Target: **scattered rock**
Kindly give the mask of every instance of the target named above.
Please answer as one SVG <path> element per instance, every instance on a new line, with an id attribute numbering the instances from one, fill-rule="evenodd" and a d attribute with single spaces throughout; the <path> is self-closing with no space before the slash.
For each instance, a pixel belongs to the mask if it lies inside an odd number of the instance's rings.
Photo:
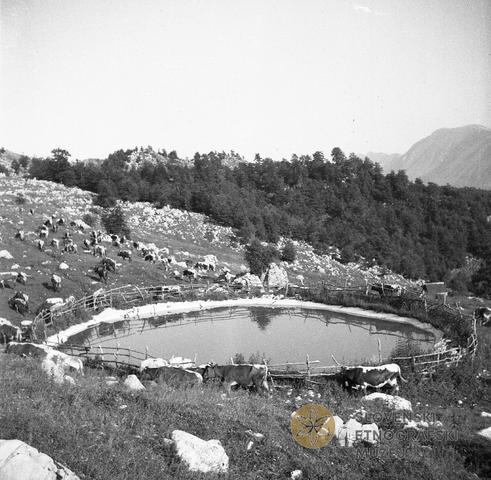
<path id="1" fill-rule="evenodd" d="M 481 412 L 481 416 L 484 417 L 491 417 L 491 413 L 486 412 L 482 411 L 484 412 Z"/>
<path id="2" fill-rule="evenodd" d="M 243 275 L 236 278 L 233 282 L 233 284 L 240 285 L 241 285 L 246 288 L 263 288 L 263 285 L 259 277 L 250 273 L 247 273 Z"/>
<path id="3" fill-rule="evenodd" d="M 266 283 L 268 287 L 273 288 L 285 288 L 288 284 L 288 276 L 286 270 L 282 267 L 274 263 L 270 263 L 268 271 L 266 275 Z"/>
<path id="4" fill-rule="evenodd" d="M 362 403 L 367 404 L 372 404 L 390 409 L 390 410 L 403 411 L 408 411 L 412 412 L 412 406 L 410 401 L 398 396 L 394 396 L 378 392 L 377 392 L 367 395 L 362 398 Z"/>
<path id="5" fill-rule="evenodd" d="M 246 430 L 245 433 L 251 437 L 256 441 L 260 443 L 264 441 L 265 437 L 264 434 L 256 432 L 254 432 L 251 430 Z"/>
<path id="6" fill-rule="evenodd" d="M 341 446 L 352 447 L 355 442 L 364 442 L 372 444 L 378 443 L 380 434 L 378 427 L 375 423 L 363 425 L 354 419 L 349 419 L 339 430 L 338 441 Z"/>
<path id="7" fill-rule="evenodd" d="M 255 443 L 251 440 L 250 440 L 247 445 L 246 449 L 248 450 L 246 451 L 250 451 L 253 448 L 254 444 Z"/>
<path id="8" fill-rule="evenodd" d="M 488 439 L 489 440 L 491 440 L 491 427 L 488 427 L 488 428 L 481 430 L 478 432 L 477 433 L 482 436 Z"/>
<path id="9" fill-rule="evenodd" d="M 0 250 L 0 258 L 8 259 L 9 260 L 13 259 L 13 256 L 6 250 Z"/>
<path id="10" fill-rule="evenodd" d="M 21 267 L 17 264 L 15 264 L 11 266 L 11 269 L 17 269 Z"/>
<path id="11" fill-rule="evenodd" d="M 295 470 L 291 472 L 291 474 L 290 478 L 293 480 L 300 480 L 303 478 L 303 474 L 302 470 Z"/>
<path id="12" fill-rule="evenodd" d="M 5 480 L 78 480 L 80 478 L 67 468 L 56 462 L 47 455 L 19 440 L 0 440 L 0 479 Z"/>
<path id="13" fill-rule="evenodd" d="M 136 391 L 140 391 L 145 389 L 145 388 L 138 378 L 133 374 L 131 374 L 125 379 L 124 384 L 131 390 Z M 107 385 L 107 380 L 106 383 Z"/>
<path id="14" fill-rule="evenodd" d="M 69 267 L 65 262 L 61 262 L 59 266 L 59 269 L 62 270 L 67 270 Z"/>
<path id="15" fill-rule="evenodd" d="M 191 471 L 197 471 L 205 473 L 211 472 L 214 473 L 228 473 L 229 459 L 219 440 L 213 440 L 205 441 L 189 433 L 179 430 L 174 430 L 171 435 L 175 445 L 177 456 L 188 466 Z"/>

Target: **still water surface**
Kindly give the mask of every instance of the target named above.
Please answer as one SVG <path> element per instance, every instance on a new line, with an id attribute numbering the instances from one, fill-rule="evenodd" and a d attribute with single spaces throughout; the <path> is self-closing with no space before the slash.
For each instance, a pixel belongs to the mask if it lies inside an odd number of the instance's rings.
<path id="1" fill-rule="evenodd" d="M 213 360 L 219 363 L 227 362 L 237 353 L 241 353 L 247 361 L 251 355 L 264 355 L 271 363 L 304 362 L 308 353 L 311 360 L 320 360 L 322 364 L 333 364 L 331 354 L 341 363 L 348 364 L 359 361 L 378 361 L 378 340 L 380 340 L 382 358 L 387 358 L 408 344 L 424 352 L 431 350 L 436 340 L 435 333 L 413 325 L 371 319 L 321 310 L 268 308 L 260 307 L 248 308 L 236 307 L 210 310 L 185 314 L 174 314 L 146 320 L 121 321 L 114 324 L 103 324 L 70 338 L 71 343 L 96 345 L 126 348 L 142 351 L 147 347 L 150 355 L 168 358 L 174 355 L 196 359 L 198 364 Z"/>

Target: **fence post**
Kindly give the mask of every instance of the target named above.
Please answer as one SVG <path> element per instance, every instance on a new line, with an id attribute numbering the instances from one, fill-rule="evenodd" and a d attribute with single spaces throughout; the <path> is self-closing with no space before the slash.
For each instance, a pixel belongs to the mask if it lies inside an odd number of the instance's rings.
<path id="1" fill-rule="evenodd" d="M 145 359 L 147 359 L 149 355 L 148 354 L 148 345 L 145 345 Z"/>
<path id="2" fill-rule="evenodd" d="M 381 357 L 381 343 L 380 338 L 377 338 L 378 346 L 378 352 L 379 364 L 383 363 L 382 362 Z"/>
<path id="3" fill-rule="evenodd" d="M 307 374 L 307 378 L 309 382 L 311 378 L 310 370 L 309 355 L 309 354 L 307 354 L 306 357 Z"/>

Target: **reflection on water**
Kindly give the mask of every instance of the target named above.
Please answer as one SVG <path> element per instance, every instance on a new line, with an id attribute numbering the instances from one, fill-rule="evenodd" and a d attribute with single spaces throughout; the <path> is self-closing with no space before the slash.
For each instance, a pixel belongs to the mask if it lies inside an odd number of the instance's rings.
<path id="1" fill-rule="evenodd" d="M 410 346 L 414 351 L 423 352 L 430 350 L 436 339 L 432 333 L 415 326 L 383 320 L 374 320 L 320 310 L 302 309 L 245 308 L 235 307 L 182 314 L 174 314 L 143 320 L 127 320 L 109 324 L 101 324 L 97 327 L 71 337 L 71 343 L 130 348 L 144 352 L 147 347 L 150 355 L 168 358 L 174 355 L 192 358 L 196 356 L 199 363 L 211 361 L 226 362 L 239 351 L 245 358 L 262 351 L 275 363 L 304 361 L 308 353 L 311 360 L 319 360 L 324 364 L 332 364 L 331 354 L 340 362 L 347 364 L 363 360 L 378 361 L 378 340 L 381 346 L 381 356 L 385 359 L 396 353 L 404 355 Z"/>

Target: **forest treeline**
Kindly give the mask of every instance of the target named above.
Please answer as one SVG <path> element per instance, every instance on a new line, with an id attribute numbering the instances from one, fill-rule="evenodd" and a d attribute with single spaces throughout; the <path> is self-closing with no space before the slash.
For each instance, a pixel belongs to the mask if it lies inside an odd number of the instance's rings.
<path id="1" fill-rule="evenodd" d="M 31 159 L 29 169 L 29 176 L 75 186 L 97 193 L 97 203 L 107 207 L 114 205 L 116 199 L 151 202 L 158 207 L 166 205 L 209 215 L 216 223 L 233 227 L 240 238 L 246 241 L 252 238 L 273 242 L 284 236 L 308 242 L 319 252 L 328 252 L 331 245 L 340 248 L 342 262 L 358 260 L 380 264 L 412 278 L 442 279 L 450 271 L 463 265 L 468 254 L 490 262 L 491 258 L 491 224 L 487 221 L 491 212 L 491 191 L 425 184 L 420 180 L 410 181 L 404 171 L 394 172 L 384 175 L 379 165 L 351 154 L 347 157 L 339 148 L 335 148 L 327 159 L 322 152 L 301 156 L 293 155 L 290 160 L 274 161 L 256 156 L 255 162 L 240 162 L 238 155 L 213 152 L 206 154 L 196 153 L 192 161 L 181 161 L 175 152 L 155 152 L 150 148 L 114 152 L 101 162 L 69 162 L 67 150 L 56 149 L 48 159 Z"/>

